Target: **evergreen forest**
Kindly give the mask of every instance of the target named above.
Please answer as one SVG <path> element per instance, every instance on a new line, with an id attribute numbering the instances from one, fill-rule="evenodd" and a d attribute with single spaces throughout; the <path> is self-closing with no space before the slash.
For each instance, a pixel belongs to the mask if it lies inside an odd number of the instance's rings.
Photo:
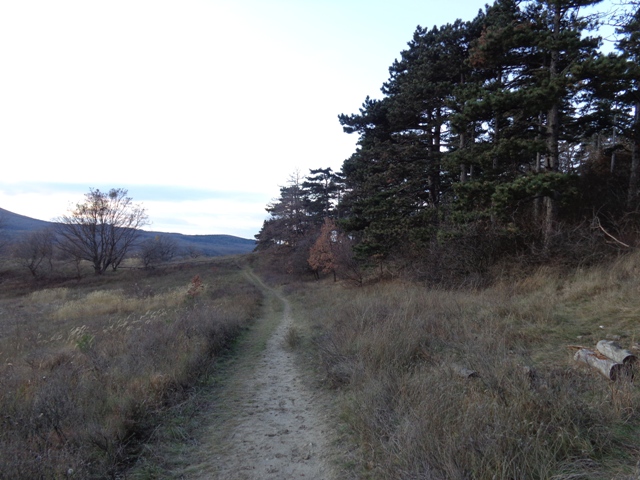
<path id="1" fill-rule="evenodd" d="M 280 189 L 280 196 L 266 207 L 270 215 L 257 236 L 258 250 L 267 250 L 288 272 L 337 275 L 361 281 L 366 270 L 392 274 L 404 272 L 424 282 L 457 282 L 462 278 L 487 278 L 495 266 L 514 261 L 520 266 L 548 263 L 585 264 L 638 245 L 640 229 L 640 1 L 626 0 L 611 7 L 598 0 L 498 0 L 480 10 L 474 19 L 429 28 L 417 27 L 405 49 L 391 66 L 379 100 L 367 96 L 358 112 L 341 114 L 337 117 L 345 132 L 358 137 L 357 148 L 337 172 L 329 168 L 311 169 L 309 174 L 294 173 Z M 606 40 L 599 35 L 601 25 L 611 27 L 615 33 Z"/>

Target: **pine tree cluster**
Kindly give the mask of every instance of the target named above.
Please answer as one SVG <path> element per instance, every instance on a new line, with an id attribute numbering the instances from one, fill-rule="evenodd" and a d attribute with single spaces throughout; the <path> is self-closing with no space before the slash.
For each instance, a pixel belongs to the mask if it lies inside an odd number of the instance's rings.
<path id="1" fill-rule="evenodd" d="M 398 60 L 389 68 L 390 76 L 382 87 L 382 99 L 366 98 L 358 114 L 338 115 L 345 132 L 359 135 L 358 148 L 336 174 L 329 169 L 313 170 L 305 180 L 298 178 L 281 188 L 281 197 L 267 208 L 271 216 L 258 236 L 259 248 L 278 246 L 307 251 L 317 239 L 325 217 L 336 219 L 339 230 L 346 232 L 360 259 L 402 258 L 411 262 L 422 261 L 430 272 L 440 272 L 445 262 L 449 270 L 464 274 L 486 271 L 500 257 L 529 255 L 544 258 L 591 255 L 599 247 L 627 248 L 638 241 L 638 204 L 640 185 L 640 1 L 629 0 L 615 12 L 597 12 L 598 0 L 497 0 L 468 22 L 459 21 L 430 29 L 419 27 Z M 592 33 L 602 23 L 616 24 L 615 52 L 602 53 L 602 39 Z"/>

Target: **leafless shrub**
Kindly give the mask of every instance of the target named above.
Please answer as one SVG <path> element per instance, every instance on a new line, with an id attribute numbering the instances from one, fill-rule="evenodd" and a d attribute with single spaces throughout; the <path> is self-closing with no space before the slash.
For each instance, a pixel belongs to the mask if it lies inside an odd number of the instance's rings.
<path id="1" fill-rule="evenodd" d="M 28 269 L 32 276 L 36 277 L 42 274 L 44 268 L 48 267 L 49 271 L 53 269 L 52 259 L 53 259 L 55 239 L 55 234 L 51 229 L 47 229 L 32 232 L 26 235 L 26 237 L 17 242 L 14 247 L 13 255 L 20 265 Z"/>
<path id="2" fill-rule="evenodd" d="M 178 249 L 178 245 L 176 241 L 167 235 L 156 235 L 156 236 L 143 242 L 140 248 L 139 255 L 143 265 L 145 268 L 149 268 L 157 264 L 170 261 L 176 256 Z"/>
<path id="3" fill-rule="evenodd" d="M 185 255 L 191 257 L 189 258 L 195 259 L 201 256 L 202 254 L 201 250 L 197 249 L 196 247 L 190 246 L 185 249 Z"/>
<path id="4" fill-rule="evenodd" d="M 156 293 L 152 286 L 148 284 L 142 284 L 138 282 L 133 282 L 135 283 L 130 284 L 125 291 L 126 296 L 134 297 L 140 299 L 145 299 L 155 297 Z"/>

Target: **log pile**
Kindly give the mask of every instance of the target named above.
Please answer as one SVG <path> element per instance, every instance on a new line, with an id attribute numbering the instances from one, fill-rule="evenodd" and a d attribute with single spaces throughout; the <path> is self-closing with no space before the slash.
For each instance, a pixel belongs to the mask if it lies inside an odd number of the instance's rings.
<path id="1" fill-rule="evenodd" d="M 595 351 L 585 347 L 569 346 L 577 350 L 574 356 L 574 360 L 588 365 L 610 380 L 614 381 L 623 377 L 633 378 L 633 370 L 638 359 L 634 354 L 627 350 L 622 348 L 616 341 L 602 340 L 597 343 Z"/>

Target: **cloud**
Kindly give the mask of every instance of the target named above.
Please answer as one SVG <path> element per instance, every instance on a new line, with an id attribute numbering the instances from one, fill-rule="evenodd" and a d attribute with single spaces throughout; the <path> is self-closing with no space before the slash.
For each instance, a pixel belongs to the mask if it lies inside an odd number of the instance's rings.
<path id="1" fill-rule="evenodd" d="M 145 203 L 155 223 L 167 218 L 166 228 L 187 229 L 205 234 L 238 231 L 257 233 L 265 216 L 264 207 L 297 168 L 304 176 L 310 168 L 330 167 L 337 171 L 355 149 L 356 136 L 344 134 L 336 116 L 357 112 L 365 96 L 381 97 L 380 88 L 388 76 L 388 67 L 406 46 L 418 22 L 433 24 L 453 21 L 456 14 L 471 19 L 481 5 L 477 0 L 460 0 L 453 16 L 450 6 L 422 0 L 399 0 L 391 6 L 388 1 L 206 0 L 179 2 L 168 0 L 33 0 L 0 2 L 0 122 L 3 181 L 0 185 L 0 207 L 46 221 L 65 212 L 70 203 L 80 201 L 89 188 L 126 187 L 134 200 Z"/>
<path id="2" fill-rule="evenodd" d="M 150 230 L 191 234 L 217 234 L 226 233 L 251 238 L 257 233 L 266 215 L 264 209 L 270 198 L 262 193 L 235 191 L 219 191 L 186 187 L 137 185 L 123 185 L 136 203 L 141 203 L 146 210 L 152 223 L 146 229 Z M 110 190 L 109 186 L 94 185 L 90 187 L 82 184 L 68 183 L 57 184 L 40 182 L 18 183 L 0 182 L 0 206 L 10 211 L 42 220 L 50 221 L 64 214 L 77 203 L 82 202 L 84 194 L 91 188 L 97 188 L 104 191 Z"/>

